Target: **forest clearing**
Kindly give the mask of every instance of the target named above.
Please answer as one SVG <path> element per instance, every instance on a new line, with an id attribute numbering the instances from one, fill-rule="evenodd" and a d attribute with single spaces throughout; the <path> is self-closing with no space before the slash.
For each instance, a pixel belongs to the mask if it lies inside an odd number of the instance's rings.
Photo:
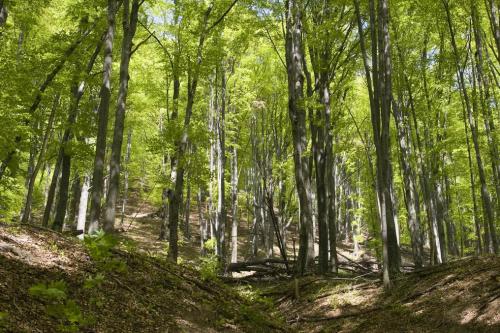
<path id="1" fill-rule="evenodd" d="M 500 332 L 500 144 L 500 2 L 494 0 L 0 0 L 0 329 L 9 332 Z"/>

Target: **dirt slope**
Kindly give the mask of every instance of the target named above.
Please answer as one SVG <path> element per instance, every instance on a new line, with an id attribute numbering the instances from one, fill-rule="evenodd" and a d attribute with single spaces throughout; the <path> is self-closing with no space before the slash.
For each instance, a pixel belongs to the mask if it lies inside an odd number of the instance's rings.
<path id="1" fill-rule="evenodd" d="M 78 240 L 46 230 L 26 227 L 21 228 L 0 225 L 0 331 L 11 332 L 49 332 L 66 331 L 95 332 L 261 332 L 284 331 L 268 313 L 265 304 L 253 304 L 220 283 L 201 279 L 198 273 L 186 267 L 177 267 L 166 262 L 122 247 L 118 250 L 113 249 L 111 257 L 104 260 L 91 258 L 87 249 Z M 60 297 L 60 291 L 50 289 L 49 298 L 44 298 L 29 288 L 37 285 L 52 288 L 51 282 L 60 284 L 66 296 Z M 47 290 L 42 288 L 45 296 Z"/>
<path id="2" fill-rule="evenodd" d="M 500 257 L 484 257 L 457 260 L 441 266 L 428 268 L 401 276 L 396 282 L 391 294 L 385 294 L 378 279 L 363 277 L 356 279 L 349 277 L 340 277 L 323 278 L 311 276 L 299 280 L 299 300 L 295 298 L 295 287 L 293 281 L 277 284 L 270 284 L 263 287 L 263 295 L 271 295 L 293 329 L 299 332 L 500 332 Z"/>

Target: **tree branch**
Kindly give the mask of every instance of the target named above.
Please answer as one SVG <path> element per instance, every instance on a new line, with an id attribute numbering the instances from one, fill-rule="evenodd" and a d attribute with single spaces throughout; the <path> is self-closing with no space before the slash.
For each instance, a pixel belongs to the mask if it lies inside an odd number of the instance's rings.
<path id="1" fill-rule="evenodd" d="M 232 3 L 219 19 L 212 24 L 207 30 L 206 32 L 208 33 L 210 31 L 214 28 L 220 23 L 224 20 L 224 19 L 229 13 L 236 4 L 238 0 L 234 0 Z"/>

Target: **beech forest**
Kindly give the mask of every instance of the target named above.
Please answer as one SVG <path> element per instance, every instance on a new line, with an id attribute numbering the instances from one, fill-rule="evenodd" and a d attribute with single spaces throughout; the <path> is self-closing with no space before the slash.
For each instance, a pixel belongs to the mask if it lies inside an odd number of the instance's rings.
<path id="1" fill-rule="evenodd" d="M 500 332 L 500 0 L 0 0 L 0 332 Z"/>

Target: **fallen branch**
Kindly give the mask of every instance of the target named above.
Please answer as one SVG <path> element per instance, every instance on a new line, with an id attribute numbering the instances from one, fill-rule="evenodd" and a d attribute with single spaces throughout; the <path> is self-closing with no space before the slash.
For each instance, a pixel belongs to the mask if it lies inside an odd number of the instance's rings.
<path id="1" fill-rule="evenodd" d="M 345 259 L 351 263 L 355 266 L 365 271 L 375 272 L 373 270 L 360 264 L 344 255 L 339 252 L 337 254 Z M 342 265 L 342 263 L 338 263 L 341 265 Z"/>
<path id="2" fill-rule="evenodd" d="M 309 316 L 299 317 L 291 321 L 288 322 L 290 323 L 305 322 L 317 322 L 334 320 L 347 318 L 359 316 L 378 311 L 383 309 L 383 307 L 379 306 L 375 307 L 373 307 L 365 310 L 351 313 L 347 313 L 338 315 L 327 316 L 321 317 Z"/>
<path id="3" fill-rule="evenodd" d="M 279 271 L 279 267 L 274 266 L 271 264 L 282 265 L 286 266 L 286 262 L 282 259 L 271 258 L 267 259 L 264 259 L 245 262 L 230 263 L 227 267 L 227 271 L 230 272 L 253 271 L 267 271 L 275 269 Z M 290 261 L 287 262 L 290 263 Z"/>

